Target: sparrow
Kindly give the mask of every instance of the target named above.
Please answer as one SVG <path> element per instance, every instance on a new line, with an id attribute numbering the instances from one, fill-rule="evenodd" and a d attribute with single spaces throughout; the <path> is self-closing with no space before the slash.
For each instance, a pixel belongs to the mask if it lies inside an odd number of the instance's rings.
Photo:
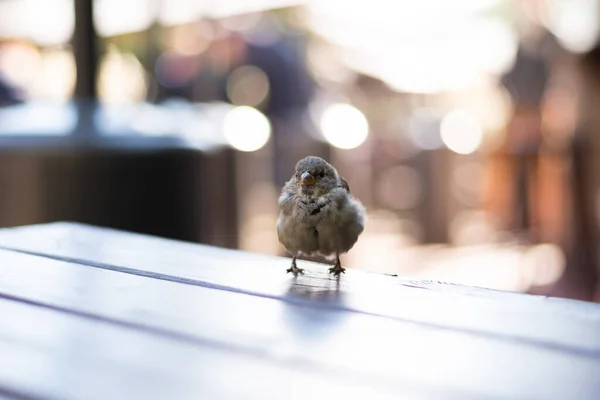
<path id="1" fill-rule="evenodd" d="M 296 276 L 304 270 L 297 267 L 296 260 L 299 255 L 321 255 L 328 258 L 335 255 L 335 265 L 328 271 L 336 276 L 346 272 L 340 261 L 340 254 L 346 253 L 354 246 L 364 229 L 365 217 L 365 209 L 361 202 L 351 195 L 348 183 L 340 176 L 335 168 L 323 159 L 315 156 L 309 156 L 298 161 L 295 167 L 295 173 L 283 187 L 278 201 L 279 213 L 277 224 L 278 240 L 292 256 L 291 267 L 286 271 Z"/>

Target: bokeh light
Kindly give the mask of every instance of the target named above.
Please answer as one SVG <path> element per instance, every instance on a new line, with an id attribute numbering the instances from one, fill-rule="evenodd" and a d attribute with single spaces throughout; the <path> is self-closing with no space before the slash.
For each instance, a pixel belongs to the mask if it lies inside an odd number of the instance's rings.
<path id="1" fill-rule="evenodd" d="M 405 210 L 415 207 L 419 203 L 422 193 L 422 178 L 416 169 L 406 166 L 401 165 L 393 167 L 388 170 L 383 172 L 380 177 L 377 186 L 378 195 L 382 203 L 391 209 L 396 210 Z"/>
<path id="2" fill-rule="evenodd" d="M 312 29 L 343 53 L 342 61 L 347 67 L 365 74 L 379 78 L 398 91 L 421 93 L 437 93 L 449 90 L 465 89 L 489 73 L 499 73 L 509 66 L 517 48 L 517 37 L 512 34 L 509 26 L 490 12 L 501 0 L 474 1 L 466 0 L 448 2 L 443 0 L 389 2 L 385 0 L 373 0 L 368 2 L 335 0 L 326 1 L 309 1 L 307 19 Z"/>
<path id="3" fill-rule="evenodd" d="M 592 46 L 596 43 L 600 27 L 598 2 L 594 0 L 552 0 L 552 6 L 549 11 L 548 26 L 557 37 L 561 44 L 571 51 L 580 53 L 590 50 Z"/>
<path id="4" fill-rule="evenodd" d="M 211 26 L 205 23 L 206 24 L 201 24 L 174 26 L 165 29 L 164 46 L 180 54 L 188 56 L 193 55 L 199 55 L 208 49 L 214 37 L 214 32 Z"/>
<path id="5" fill-rule="evenodd" d="M 367 138 L 369 130 L 369 125 L 367 119 L 361 111 L 354 107 L 348 104 L 335 104 L 328 107 L 321 116 L 320 125 L 323 135 L 330 144 L 341 149 L 352 149 L 361 145 Z"/>
<path id="6" fill-rule="evenodd" d="M 17 38 L 26 38 L 37 44 L 44 46 L 62 45 L 68 43 L 73 34 L 75 19 L 74 0 L 55 0 L 51 1 L 29 0 L 1 0 L 0 5 L 0 37 Z"/>
<path id="7" fill-rule="evenodd" d="M 483 138 L 483 131 L 479 122 L 475 117 L 463 110 L 454 110 L 445 115 L 441 122 L 440 129 L 441 137 L 445 145 L 451 150 L 459 154 L 470 154 L 476 151 L 479 147 Z"/>
<path id="8" fill-rule="evenodd" d="M 76 67 L 74 58 L 72 53 L 66 50 L 59 50 L 55 51 L 48 51 L 43 53 L 39 73 L 33 81 L 34 83 L 31 88 L 32 96 L 38 98 L 43 99 L 65 101 L 69 99 L 74 91 L 76 80 Z"/>
<path id="9" fill-rule="evenodd" d="M 138 101 L 142 100 L 145 96 L 147 90 L 145 76 L 145 72 L 139 60 L 132 53 L 121 53 L 115 48 L 111 48 L 105 55 L 100 64 L 98 87 L 100 97 L 104 102 L 119 103 Z"/>
<path id="10" fill-rule="evenodd" d="M 32 45 L 19 43 L 13 43 L 9 44 L 3 44 L 0 53 L 0 72 L 10 81 L 17 86 L 30 90 L 30 83 L 34 82 L 40 71 L 42 61 L 42 57 L 38 49 Z"/>
<path id="11" fill-rule="evenodd" d="M 440 137 L 440 119 L 437 112 L 433 109 L 427 108 L 416 109 L 409 119 L 407 128 L 409 137 L 416 147 L 422 150 L 433 150 L 442 147 L 443 143 Z"/>
<path id="12" fill-rule="evenodd" d="M 162 85 L 168 88 L 179 88 L 183 87 L 191 82 L 198 72 L 199 64 L 197 57 L 179 53 L 175 51 L 167 51 L 160 55 L 156 62 L 155 71 L 157 81 Z"/>
<path id="13" fill-rule="evenodd" d="M 96 28 L 100 36 L 112 36 L 141 31 L 148 28 L 152 23 L 156 15 L 156 11 L 149 0 L 130 0 L 126 1 L 116 0 L 103 0 L 94 2 L 94 17 Z"/>
<path id="14" fill-rule="evenodd" d="M 548 285 L 553 283 L 560 279 L 563 274 L 566 267 L 566 259 L 563 251 L 555 244 L 546 243 L 537 245 L 527 250 L 524 255 L 525 266 L 527 270 L 528 276 L 531 285 L 540 286 Z"/>
<path id="15" fill-rule="evenodd" d="M 456 166 L 452 173 L 452 192 L 456 200 L 465 206 L 475 207 L 479 204 L 480 198 L 479 199 L 484 173 L 484 167 L 482 163 L 477 161 L 470 161 Z"/>
<path id="16" fill-rule="evenodd" d="M 257 107 L 265 102 L 269 93 L 269 81 L 267 76 L 264 71 L 257 67 L 249 65 L 245 65 L 235 69 L 228 77 L 227 86 L 227 95 L 232 104 L 249 106 L 253 107 Z"/>
<path id="17" fill-rule="evenodd" d="M 454 245 L 461 246 L 483 245 L 492 242 L 495 232 L 485 213 L 477 210 L 468 210 L 457 213 L 452 219 L 450 225 L 450 233 L 451 241 Z"/>
<path id="18" fill-rule="evenodd" d="M 224 135 L 229 144 L 236 149 L 241 151 L 248 152 L 256 151 L 263 147 L 269 139 L 271 132 L 271 127 L 269 121 L 266 116 L 259 111 L 251 107 L 245 106 L 240 106 L 233 109 L 226 114 L 223 124 L 223 129 Z"/>

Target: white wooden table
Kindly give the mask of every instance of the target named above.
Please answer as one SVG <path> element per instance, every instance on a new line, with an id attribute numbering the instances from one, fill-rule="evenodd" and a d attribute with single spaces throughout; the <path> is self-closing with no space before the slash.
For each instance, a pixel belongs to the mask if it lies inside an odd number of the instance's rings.
<path id="1" fill-rule="evenodd" d="M 600 399 L 600 305 L 596 304 L 474 288 L 431 281 L 417 281 L 350 270 L 337 281 L 327 274 L 327 266 L 303 262 L 307 274 L 297 278 L 285 273 L 289 259 L 240 252 L 71 223 L 57 223 L 0 230 L 0 399 L 408 399 Z"/>

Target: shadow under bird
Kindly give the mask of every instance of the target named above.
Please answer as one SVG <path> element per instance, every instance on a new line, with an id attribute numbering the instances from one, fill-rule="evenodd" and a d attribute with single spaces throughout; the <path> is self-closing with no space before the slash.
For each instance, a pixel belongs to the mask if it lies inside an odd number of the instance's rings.
<path id="1" fill-rule="evenodd" d="M 340 262 L 340 254 L 346 253 L 354 246 L 364 229 L 365 217 L 365 210 L 360 201 L 350 194 L 350 188 L 334 167 L 320 157 L 309 156 L 296 163 L 294 176 L 284 185 L 279 200 L 279 215 L 277 223 L 278 240 L 293 255 L 291 266 L 287 271 L 296 276 L 304 270 L 297 267 L 296 260 L 299 255 L 319 255 L 329 257 L 335 256 L 335 265 L 328 271 L 338 276 L 345 271 Z"/>

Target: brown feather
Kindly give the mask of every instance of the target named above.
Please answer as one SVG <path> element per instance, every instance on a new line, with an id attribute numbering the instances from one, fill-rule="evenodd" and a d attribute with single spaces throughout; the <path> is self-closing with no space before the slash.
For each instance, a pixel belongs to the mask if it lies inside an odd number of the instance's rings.
<path id="1" fill-rule="evenodd" d="M 340 177 L 342 183 L 342 187 L 349 193 L 350 193 L 350 189 L 348 184 L 346 180 L 344 178 Z"/>

